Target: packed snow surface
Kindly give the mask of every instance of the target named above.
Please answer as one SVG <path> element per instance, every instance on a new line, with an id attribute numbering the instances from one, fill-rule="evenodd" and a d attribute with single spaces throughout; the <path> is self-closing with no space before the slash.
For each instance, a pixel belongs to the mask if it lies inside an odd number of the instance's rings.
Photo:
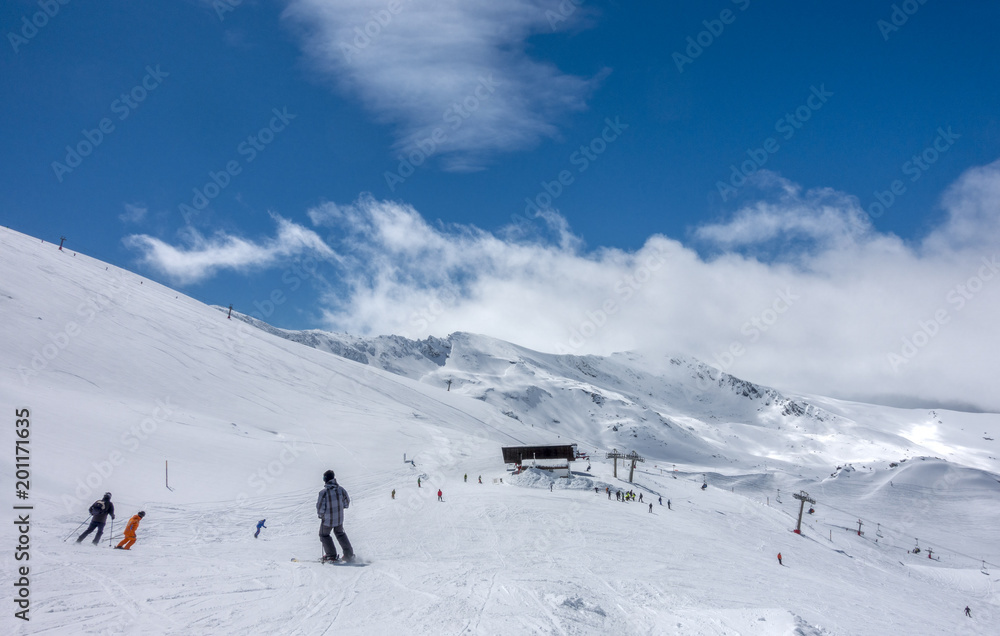
<path id="1" fill-rule="evenodd" d="M 1000 618 L 1000 494 L 997 415 L 899 409 L 783 393 L 723 374 L 689 358 L 622 353 L 607 357 L 544 354 L 471 333 L 415 342 L 392 336 L 368 339 L 316 332 L 283 332 L 241 313 L 228 314 L 132 273 L 10 230 L 0 228 L 0 401 L 4 406 L 7 449 L 0 457 L 7 512 L 0 528 L 2 579 L 8 598 L 0 624 L 3 634 L 685 634 L 701 635 L 996 634 Z M 327 468 L 352 496 L 344 526 L 365 568 L 321 565 L 315 502 Z M 502 463 L 501 446 L 539 443 L 574 444 L 591 459 L 574 462 L 569 480 L 534 469 L 515 475 Z M 110 525 L 100 546 L 74 541 L 91 502 L 111 490 L 116 508 L 113 543 L 130 515 L 146 510 L 131 551 L 109 550 Z M 15 498 L 15 410 L 29 411 L 30 477 L 26 499 Z M 30 505 L 29 560 L 14 560 L 20 531 L 14 505 Z M 29 567 L 29 622 L 15 617 L 18 567 Z M 629 484 L 628 467 L 605 458 L 612 449 L 643 456 Z M 817 502 L 795 535 L 799 490 Z M 618 490 L 642 494 L 643 503 L 616 501 Z M 268 520 L 258 539 L 252 535 L 260 519 Z"/>

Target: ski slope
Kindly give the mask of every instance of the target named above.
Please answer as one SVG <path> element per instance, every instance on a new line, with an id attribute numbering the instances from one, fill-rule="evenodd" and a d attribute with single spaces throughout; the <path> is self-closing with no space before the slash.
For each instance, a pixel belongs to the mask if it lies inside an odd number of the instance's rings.
<path id="1" fill-rule="evenodd" d="M 589 360 L 583 377 L 577 359 L 548 356 L 470 334 L 455 336 L 462 355 L 451 355 L 432 372 L 364 364 L 250 326 L 148 279 L 10 230 L 0 228 L 0 394 L 9 449 L 15 437 L 15 409 L 30 409 L 30 622 L 17 619 L 8 601 L 0 626 L 10 634 L 801 634 L 994 634 L 1000 617 L 998 525 L 1000 514 L 995 445 L 997 415 L 900 410 L 812 397 L 790 398 L 814 409 L 790 420 L 760 407 L 775 395 L 751 405 L 702 387 L 702 399 L 682 400 L 682 387 L 650 391 L 669 371 L 631 354 Z M 328 467 L 352 497 L 344 526 L 366 568 L 340 568 L 290 560 L 319 558 L 315 498 Z M 553 479 L 534 471 L 512 476 L 500 461 L 501 445 L 569 441 L 594 454 L 590 472 L 577 462 L 572 479 Z M 136 544 L 129 553 L 72 541 L 91 501 L 110 490 L 117 510 L 116 535 L 130 515 L 145 509 Z M 0 474 L 8 502 L 0 542 L 16 546 L 13 449 L 0 455 Z M 602 455 L 613 446 L 645 454 L 631 486 Z M 819 501 L 801 536 L 793 534 L 799 488 Z M 20 564 L 8 548 L 0 559 L 1 580 L 9 591 Z M 645 503 L 619 503 L 604 488 L 642 492 Z M 908 553 L 916 539 L 942 560 Z M 254 540 L 255 522 L 265 517 L 268 527 Z M 865 464 L 835 464 L 838 459 L 865 459 Z"/>

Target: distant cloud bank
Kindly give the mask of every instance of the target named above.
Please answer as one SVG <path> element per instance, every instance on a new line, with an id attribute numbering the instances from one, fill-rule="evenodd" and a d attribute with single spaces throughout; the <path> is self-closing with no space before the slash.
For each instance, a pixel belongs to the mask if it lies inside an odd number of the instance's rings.
<path id="1" fill-rule="evenodd" d="M 1000 411 L 994 387 L 1000 348 L 1000 214 L 1000 166 L 999 162 L 967 171 L 941 197 L 946 219 L 915 244 L 876 230 L 855 197 L 827 189 L 806 191 L 770 173 L 760 175 L 772 194 L 735 212 L 728 221 L 694 228 L 695 247 L 655 234 L 637 251 L 603 248 L 586 250 L 558 212 L 538 216 L 534 233 L 516 225 L 493 234 L 472 226 L 431 224 L 412 206 L 363 196 L 350 205 L 322 204 L 307 211 L 314 230 L 277 217 L 277 237 L 257 243 L 222 234 L 207 239 L 191 231 L 179 249 L 142 234 L 126 239 L 149 266 L 182 282 L 198 281 L 223 268 L 238 270 L 272 266 L 288 256 L 305 254 L 337 264 L 342 287 L 321 298 L 327 328 L 363 335 L 399 334 L 417 338 L 459 331 L 478 332 L 550 353 L 606 354 L 624 350 L 691 354 L 731 373 L 787 390 L 861 399 L 960 403 Z"/>

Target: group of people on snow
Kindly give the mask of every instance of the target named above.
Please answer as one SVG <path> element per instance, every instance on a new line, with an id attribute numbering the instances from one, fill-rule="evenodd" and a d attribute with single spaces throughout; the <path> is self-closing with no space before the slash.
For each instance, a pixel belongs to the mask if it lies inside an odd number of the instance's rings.
<path id="1" fill-rule="evenodd" d="M 102 498 L 94 502 L 87 511 L 91 516 L 89 527 L 77 538 L 76 543 L 81 543 L 92 531 L 97 530 L 92 543 L 97 546 L 101 539 L 109 515 L 113 521 L 115 517 L 114 505 L 111 500 L 112 496 L 111 492 L 106 492 Z M 145 512 L 141 510 L 131 517 L 124 532 L 124 537 L 115 548 L 127 550 L 136 543 L 136 534 L 140 520 L 145 517 Z"/>

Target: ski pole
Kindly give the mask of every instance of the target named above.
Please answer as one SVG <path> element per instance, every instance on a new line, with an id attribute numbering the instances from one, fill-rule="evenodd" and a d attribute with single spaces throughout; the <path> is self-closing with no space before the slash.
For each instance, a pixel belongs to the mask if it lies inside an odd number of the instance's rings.
<path id="1" fill-rule="evenodd" d="M 79 524 L 75 530 L 71 532 L 71 534 L 64 539 L 63 542 L 67 541 L 70 538 L 85 524 L 86 524 L 89 519 L 85 519 L 84 521 Z"/>
<path id="2" fill-rule="evenodd" d="M 114 523 L 114 517 L 112 517 L 111 528 L 109 535 L 109 547 L 113 546 L 112 545 L 112 537 L 114 533 L 113 531 Z"/>

